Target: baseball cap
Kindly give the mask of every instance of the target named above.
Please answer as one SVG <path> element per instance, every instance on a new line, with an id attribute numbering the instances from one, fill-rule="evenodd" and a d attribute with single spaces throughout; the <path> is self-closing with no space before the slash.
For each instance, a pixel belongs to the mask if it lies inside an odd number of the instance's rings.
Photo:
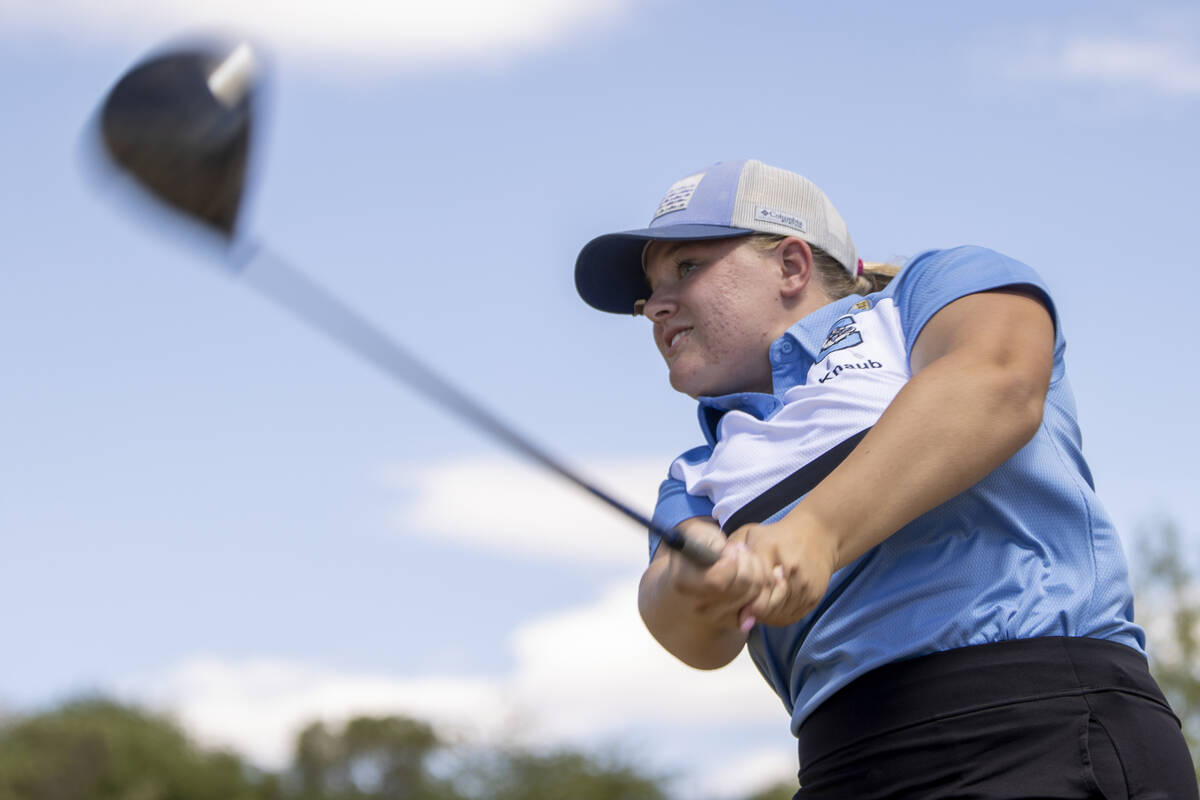
<path id="1" fill-rule="evenodd" d="M 793 235 L 822 250 L 842 264 L 852 276 L 857 274 L 857 253 L 844 221 L 824 193 L 815 184 L 800 175 L 753 160 L 721 162 L 676 181 L 667 190 L 647 227 L 599 236 L 584 245 L 576 261 L 575 280 L 579 294 L 590 306 L 611 313 L 634 313 L 636 302 L 650 296 L 641 257 L 647 241 L 731 238 L 756 233 Z"/>

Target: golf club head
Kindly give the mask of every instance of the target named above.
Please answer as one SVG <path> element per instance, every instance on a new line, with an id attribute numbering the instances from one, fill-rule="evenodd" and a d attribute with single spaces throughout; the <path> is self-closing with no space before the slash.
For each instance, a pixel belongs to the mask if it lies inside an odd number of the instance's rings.
<path id="1" fill-rule="evenodd" d="M 245 189 L 259 76 L 254 56 L 247 44 L 211 43 L 187 45 L 154 55 L 131 68 L 107 94 L 95 122 L 104 157 L 135 184 L 171 210 L 215 233 L 229 244 L 234 238 Z"/>

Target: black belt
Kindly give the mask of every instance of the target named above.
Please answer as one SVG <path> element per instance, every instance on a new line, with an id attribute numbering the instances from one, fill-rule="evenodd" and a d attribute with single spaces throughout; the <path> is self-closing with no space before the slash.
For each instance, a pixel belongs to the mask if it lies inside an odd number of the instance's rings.
<path id="1" fill-rule="evenodd" d="M 890 663 L 862 675 L 827 699 L 805 721 L 797 734 L 801 765 L 808 765 L 843 748 L 920 723 L 997 706 L 1105 691 L 1118 691 L 1139 695 L 1171 710 L 1148 670 L 1146 658 L 1134 649 L 1112 641 L 1078 637 L 1041 637 L 965 647 Z"/>

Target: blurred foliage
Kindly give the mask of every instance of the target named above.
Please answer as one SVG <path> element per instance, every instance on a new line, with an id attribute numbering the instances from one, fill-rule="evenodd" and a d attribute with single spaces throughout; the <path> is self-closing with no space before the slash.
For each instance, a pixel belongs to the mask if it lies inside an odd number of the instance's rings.
<path id="1" fill-rule="evenodd" d="M 1198 778 L 1200 781 L 1200 587 L 1193 564 L 1189 559 L 1195 556 L 1183 549 L 1179 527 L 1172 520 L 1163 520 L 1143 527 L 1138 538 L 1140 573 L 1138 584 L 1139 620 L 1146 629 L 1151 671 L 1182 723 Z"/>
<path id="2" fill-rule="evenodd" d="M 240 758 L 228 753 L 202 751 L 189 742 L 176 725 L 168 719 L 104 700 L 81 700 L 34 717 L 8 721 L 0 731 L 0 800 L 235 800 L 273 800 L 275 784 L 272 778 L 255 774 Z"/>
<path id="3" fill-rule="evenodd" d="M 661 780 L 642 773 L 620 758 L 589 755 L 569 750 L 557 750 L 544 755 L 517 750 L 507 750 L 488 755 L 463 771 L 460 787 L 469 800 L 531 800 L 535 798 L 570 798 L 574 800 L 668 800 Z"/>
<path id="4" fill-rule="evenodd" d="M 357 717 L 336 731 L 320 721 L 310 724 L 296 737 L 292 766 L 277 775 L 255 769 L 234 754 L 198 748 L 171 719 L 110 701 L 98 699 L 75 701 L 38 715 L 0 722 L 0 800 L 545 800 L 564 797 L 574 800 L 667 800 L 661 779 L 648 776 L 619 758 L 596 756 L 566 749 L 541 754 L 515 748 L 475 748 L 447 743 L 425 722 L 397 716 Z"/>
<path id="5" fill-rule="evenodd" d="M 750 796 L 747 800 L 792 800 L 798 787 L 792 782 L 776 784 L 760 791 Z"/>
<path id="6" fill-rule="evenodd" d="M 340 732 L 331 732 L 322 722 L 315 722 L 306 727 L 297 738 L 292 770 L 286 785 L 293 789 L 288 796 L 301 800 L 358 800 L 362 798 L 377 798 L 391 800 L 430 800 L 459 797 L 451 789 L 433 776 L 428 769 L 429 758 L 443 746 L 429 724 L 406 718 L 390 716 L 386 717 L 360 717 L 350 720 Z"/>

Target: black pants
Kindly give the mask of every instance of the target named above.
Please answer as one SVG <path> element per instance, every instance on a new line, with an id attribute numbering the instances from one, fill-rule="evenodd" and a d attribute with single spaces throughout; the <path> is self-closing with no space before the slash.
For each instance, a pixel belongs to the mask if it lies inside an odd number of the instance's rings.
<path id="1" fill-rule="evenodd" d="M 964 648 L 886 665 L 858 678 L 826 701 L 806 720 L 799 733 L 801 800 L 911 798 L 922 800 L 1028 798 L 1094 798 L 1108 800 L 1198 800 L 1194 769 L 1178 722 L 1138 652 L 1117 643 L 1081 638 L 1038 638 Z"/>

